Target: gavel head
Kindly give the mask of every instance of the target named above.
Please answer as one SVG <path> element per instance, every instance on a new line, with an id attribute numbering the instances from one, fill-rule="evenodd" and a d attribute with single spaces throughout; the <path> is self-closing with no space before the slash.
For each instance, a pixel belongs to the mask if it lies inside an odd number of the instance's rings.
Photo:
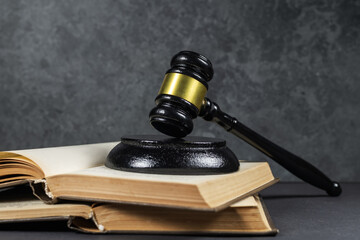
<path id="1" fill-rule="evenodd" d="M 197 117 L 204 100 L 208 87 L 207 83 L 213 78 L 213 70 L 211 62 L 205 57 L 197 53 L 189 51 L 181 51 L 174 56 L 171 61 L 171 68 L 167 71 L 161 87 L 155 101 L 156 107 L 151 110 L 149 116 L 151 125 L 159 131 L 167 135 L 180 138 L 185 136 L 192 132 L 193 126 L 192 120 Z"/>

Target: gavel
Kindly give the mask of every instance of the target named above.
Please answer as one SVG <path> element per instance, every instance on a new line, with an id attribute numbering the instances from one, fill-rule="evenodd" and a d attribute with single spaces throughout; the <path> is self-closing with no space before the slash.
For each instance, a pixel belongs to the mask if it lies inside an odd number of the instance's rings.
<path id="1" fill-rule="evenodd" d="M 218 105 L 206 97 L 208 86 L 208 82 L 212 79 L 214 72 L 211 62 L 204 56 L 191 51 L 181 51 L 174 56 L 171 61 L 171 68 L 167 71 L 159 92 L 155 100 L 156 106 L 150 111 L 149 118 L 151 125 L 159 131 L 169 136 L 177 138 L 183 138 L 192 132 L 193 128 L 193 119 L 199 116 L 208 121 L 215 122 L 225 129 L 257 149 L 282 166 L 297 177 L 310 184 L 325 191 L 331 196 L 339 196 L 342 190 L 339 183 L 331 180 L 323 173 L 313 165 L 301 158 L 279 146 L 257 133 L 241 123 L 235 118 L 222 111 Z"/>

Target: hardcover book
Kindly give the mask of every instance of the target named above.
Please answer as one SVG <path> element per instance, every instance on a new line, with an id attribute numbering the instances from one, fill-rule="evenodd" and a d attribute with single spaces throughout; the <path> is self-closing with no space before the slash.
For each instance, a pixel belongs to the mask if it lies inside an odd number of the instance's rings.
<path id="1" fill-rule="evenodd" d="M 118 142 L 94 144 L 13 151 L 0 152 L 0 188 L 29 183 L 33 190 L 34 194 L 47 203 L 54 203 L 60 200 L 71 200 L 95 202 L 108 202 L 136 204 L 210 211 L 219 211 L 244 198 L 250 196 L 263 189 L 273 184 L 277 181 L 272 174 L 267 162 L 240 162 L 240 168 L 237 172 L 226 174 L 193 176 L 195 175 L 173 175 L 137 173 L 114 170 L 104 166 L 105 158 L 110 151 Z"/>
<path id="2" fill-rule="evenodd" d="M 19 187 L 6 191 L 0 192 L 0 223 L 13 223 L 20 222 L 66 220 L 69 228 L 79 231 L 89 233 L 111 233 L 174 234 L 189 234 L 254 235 L 275 235 L 278 231 L 274 226 L 264 204 L 258 195 L 250 196 L 242 200 L 219 212 L 214 212 L 187 210 L 182 209 L 110 203 L 63 202 L 58 204 L 47 204 L 33 197 L 25 187 Z"/>

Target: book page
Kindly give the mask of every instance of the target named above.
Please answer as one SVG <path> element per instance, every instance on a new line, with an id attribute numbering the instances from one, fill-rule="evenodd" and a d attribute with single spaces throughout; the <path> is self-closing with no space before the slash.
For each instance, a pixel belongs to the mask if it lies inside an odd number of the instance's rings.
<path id="1" fill-rule="evenodd" d="M 83 204 L 70 203 L 52 204 L 47 204 L 37 199 L 24 199 L 18 200 L 14 199 L 9 201 L 4 202 L 4 201 L 0 203 L 0 222 L 10 222 L 21 219 L 26 220 L 36 219 L 43 218 L 61 218 L 72 216 L 77 216 L 82 217 L 88 219 L 92 217 L 92 213 L 91 206 Z"/>
<path id="2" fill-rule="evenodd" d="M 119 142 L 110 142 L 108 143 L 104 143 L 81 145 L 59 147 L 45 148 L 23 150 L 7 151 L 14 153 L 22 155 L 30 159 L 36 163 L 44 172 L 46 177 L 59 174 L 68 173 L 80 170 L 102 165 L 105 163 L 106 158 L 108 154 Z"/>
<path id="3" fill-rule="evenodd" d="M 243 162 L 239 170 L 235 172 L 231 173 L 210 175 L 178 175 L 156 174 L 149 174 L 132 172 L 116 170 L 108 168 L 105 166 L 99 166 L 97 167 L 84 169 L 73 173 L 73 174 L 80 175 L 92 176 L 112 178 L 117 179 L 121 179 L 146 181 L 163 182 L 167 182 L 185 184 L 198 184 L 202 182 L 213 181 L 224 178 L 224 176 L 228 177 L 233 175 L 237 175 L 240 173 L 256 166 L 265 165 L 261 162 Z"/>
<path id="4" fill-rule="evenodd" d="M 210 179 L 214 179 L 222 175 L 177 175 L 155 174 L 151 174 L 131 172 L 112 169 L 105 166 L 100 166 L 92 168 L 84 169 L 71 174 L 77 175 L 81 175 L 98 177 L 107 178 L 120 179 L 133 180 L 146 181 L 163 182 L 167 182 L 185 184 L 191 184 L 196 183 Z"/>
<path id="5" fill-rule="evenodd" d="M 230 207 L 235 207 L 233 208 L 240 207 L 257 207 L 258 205 L 254 197 L 255 196 L 250 196 L 237 202 L 231 205 Z"/>
<path id="6" fill-rule="evenodd" d="M 25 220 L 29 221 L 33 219 L 46 218 L 52 218 L 74 216 L 80 216 L 88 219 L 88 218 L 92 217 L 92 212 L 90 204 L 78 203 L 49 204 L 46 204 L 42 201 L 36 198 L 32 193 L 31 189 L 26 186 L 20 186 L 12 188 L 0 190 L 0 222 L 11 222 L 19 220 Z"/>
<path id="7" fill-rule="evenodd" d="M 50 208 L 57 205 L 50 205 L 46 204 L 42 201 L 33 197 L 34 196 L 28 196 L 27 198 L 23 198 L 19 199 L 15 198 L 11 200 L 5 201 L 1 201 L 0 204 L 0 214 L 6 210 L 6 211 L 15 210 L 36 209 L 43 208 Z"/>

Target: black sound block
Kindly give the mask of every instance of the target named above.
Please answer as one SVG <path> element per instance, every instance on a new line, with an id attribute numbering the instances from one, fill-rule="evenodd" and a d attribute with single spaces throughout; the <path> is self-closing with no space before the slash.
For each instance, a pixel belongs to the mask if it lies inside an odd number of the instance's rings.
<path id="1" fill-rule="evenodd" d="M 171 138 L 167 136 L 155 135 L 137 135 L 132 136 L 125 136 L 121 138 L 121 142 L 111 150 L 107 157 L 105 165 L 110 168 L 125 171 L 160 174 L 202 175 L 211 174 L 220 174 L 233 172 L 239 170 L 239 161 L 235 155 L 226 145 L 225 140 L 213 138 L 199 137 Z"/>

